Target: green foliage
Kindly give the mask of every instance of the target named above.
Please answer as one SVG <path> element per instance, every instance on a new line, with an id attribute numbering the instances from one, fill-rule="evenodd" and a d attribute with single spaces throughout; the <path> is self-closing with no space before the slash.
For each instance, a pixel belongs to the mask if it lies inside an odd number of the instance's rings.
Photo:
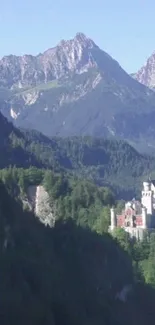
<path id="1" fill-rule="evenodd" d="M 155 233 L 152 233 L 150 237 L 149 244 L 149 251 L 148 258 L 143 259 L 143 261 L 141 263 L 142 271 L 144 275 L 146 283 L 150 284 L 153 287 L 155 287 Z"/>
<path id="2" fill-rule="evenodd" d="M 113 233 L 113 236 L 118 242 L 123 249 L 129 253 L 130 253 L 131 247 L 131 243 L 129 242 L 131 242 L 129 233 L 128 233 L 121 228 L 116 228 Z"/>
<path id="3" fill-rule="evenodd" d="M 97 210 L 98 215 L 97 220 L 95 223 L 94 227 L 93 228 L 96 232 L 100 234 L 105 234 L 103 233 L 108 232 L 109 227 L 110 223 L 110 207 L 109 205 L 105 207 L 104 207 L 98 211 Z"/>
<path id="4" fill-rule="evenodd" d="M 14 168 L 10 167 L 9 168 L 3 169 L 0 170 L 0 178 L 6 186 L 10 194 L 14 197 L 18 194 L 20 194 L 20 190 L 23 194 L 26 193 L 27 187 L 31 185 L 39 185 L 43 180 L 44 174 L 44 170 L 40 169 L 35 168 L 37 167 L 32 167 L 28 169 L 19 168 L 13 167 Z"/>
<path id="5" fill-rule="evenodd" d="M 27 169 L 12 167 L 14 168 L 8 167 L 10 168 L 0 170 L 0 178 L 6 186 L 9 192 L 13 197 L 18 198 L 27 194 L 27 190 L 30 185 L 38 185 L 42 183 L 49 194 L 51 205 L 56 206 L 56 213 L 57 219 L 64 220 L 71 218 L 79 225 L 93 229 L 96 229 L 100 233 L 107 232 L 110 222 L 110 206 L 115 204 L 114 195 L 108 188 L 100 187 L 89 181 L 73 177 L 68 177 L 63 173 L 55 173 L 49 170 L 38 169 L 34 167 Z"/>
<path id="6" fill-rule="evenodd" d="M 125 251 L 127 251 L 131 258 L 132 258 L 136 280 L 140 281 L 144 281 L 152 287 L 155 288 L 155 232 L 152 232 L 151 235 L 150 235 L 146 233 L 142 241 L 134 241 L 136 240 L 130 238 L 128 233 L 123 230 L 124 229 L 118 228 L 114 230 L 113 236 Z"/>
<path id="7" fill-rule="evenodd" d="M 66 178 L 66 176 L 62 174 L 57 175 L 50 171 L 46 171 L 43 182 L 45 187 L 49 194 L 51 199 L 51 202 L 55 201 L 57 208 L 57 218 L 64 220 L 71 218 L 75 220 L 78 225 L 84 226 L 88 226 L 92 229 L 98 229 L 100 221 L 102 224 L 102 230 L 99 231 L 107 231 L 109 224 L 109 206 L 115 203 L 114 197 L 112 192 L 108 188 L 97 187 L 96 185 L 89 181 L 73 178 Z M 107 210 L 103 207 L 108 207 Z"/>

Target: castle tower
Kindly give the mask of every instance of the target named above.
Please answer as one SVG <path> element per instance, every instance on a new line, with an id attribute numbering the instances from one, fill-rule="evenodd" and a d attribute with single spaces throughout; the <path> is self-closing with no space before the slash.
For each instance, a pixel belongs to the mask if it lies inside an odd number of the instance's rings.
<path id="1" fill-rule="evenodd" d="M 148 214 L 152 215 L 153 211 L 153 194 L 151 190 L 151 184 L 148 182 L 144 182 L 143 184 L 143 188 L 141 201 L 142 205 L 146 208 L 147 211 L 147 215 Z"/>
<path id="2" fill-rule="evenodd" d="M 143 207 L 142 210 L 142 223 L 143 225 L 142 224 L 143 229 L 147 229 L 147 211 L 146 207 Z"/>
<path id="3" fill-rule="evenodd" d="M 117 226 L 116 223 L 116 217 L 114 208 L 111 208 L 110 212 L 111 210 L 111 231 L 113 231 L 116 227 Z"/>

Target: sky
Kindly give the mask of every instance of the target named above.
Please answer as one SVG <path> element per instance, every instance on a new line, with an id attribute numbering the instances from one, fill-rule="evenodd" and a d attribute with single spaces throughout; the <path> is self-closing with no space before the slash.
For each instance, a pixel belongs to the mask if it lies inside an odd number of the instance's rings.
<path id="1" fill-rule="evenodd" d="M 128 72 L 135 72 L 144 64 L 146 60 L 155 50 L 155 0 L 59 0 L 1 0 L 0 13 L 0 57 L 11 54 L 21 55 L 25 54 L 38 54 L 55 45 L 62 39 L 69 39 L 74 37 L 77 32 L 82 32 L 92 39 L 102 49 L 107 52 L 120 63 L 121 66 Z"/>

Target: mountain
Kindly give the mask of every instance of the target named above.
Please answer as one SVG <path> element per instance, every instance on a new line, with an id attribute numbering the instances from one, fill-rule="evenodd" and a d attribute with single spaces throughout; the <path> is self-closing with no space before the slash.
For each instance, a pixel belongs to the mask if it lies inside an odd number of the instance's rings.
<path id="1" fill-rule="evenodd" d="M 155 112 L 155 93 L 128 75 L 115 60 L 97 46 L 92 40 L 81 33 L 78 33 L 73 40 L 61 41 L 56 47 L 52 48 L 37 56 L 25 55 L 21 57 L 11 55 L 1 59 L 0 64 L 0 97 L 1 111 L 7 117 L 14 122 L 16 126 L 24 127 L 38 130 L 49 136 L 53 136 L 57 135 L 61 136 L 82 135 L 105 136 L 116 137 L 125 139 L 139 146 L 143 141 L 143 146 L 151 146 L 154 150 L 154 138 L 155 132 L 153 123 Z"/>
<path id="2" fill-rule="evenodd" d="M 139 82 L 152 89 L 154 89 L 155 87 L 155 53 L 153 53 L 147 60 L 145 64 L 137 73 L 133 74 L 134 78 Z"/>

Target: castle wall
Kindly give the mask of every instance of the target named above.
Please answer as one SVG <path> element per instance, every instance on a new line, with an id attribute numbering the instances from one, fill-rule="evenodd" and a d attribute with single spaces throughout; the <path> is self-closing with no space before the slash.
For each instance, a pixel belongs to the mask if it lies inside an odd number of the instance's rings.
<path id="1" fill-rule="evenodd" d="M 126 225 L 126 215 L 125 213 L 121 215 L 116 215 L 116 226 L 119 227 L 125 227 Z M 133 228 L 137 227 L 135 226 L 141 227 L 143 226 L 143 222 L 142 215 L 139 215 L 135 216 L 134 214 L 130 217 L 133 218 L 131 217 L 135 218 L 133 225 Z M 131 226 L 131 222 L 130 225 L 128 226 Z"/>
<path id="2" fill-rule="evenodd" d="M 136 215 L 136 225 L 137 227 L 141 227 L 143 224 L 142 215 L 138 215 L 137 217 Z"/>
<path id="3" fill-rule="evenodd" d="M 125 222 L 125 215 L 116 215 L 116 219 L 117 223 L 116 226 L 119 227 L 123 227 L 123 226 Z"/>
<path id="4" fill-rule="evenodd" d="M 131 237 L 134 237 L 138 240 L 142 240 L 144 236 L 145 232 L 146 231 L 142 228 L 137 228 L 127 227 L 123 229 L 125 230 L 125 231 L 129 233 Z"/>

